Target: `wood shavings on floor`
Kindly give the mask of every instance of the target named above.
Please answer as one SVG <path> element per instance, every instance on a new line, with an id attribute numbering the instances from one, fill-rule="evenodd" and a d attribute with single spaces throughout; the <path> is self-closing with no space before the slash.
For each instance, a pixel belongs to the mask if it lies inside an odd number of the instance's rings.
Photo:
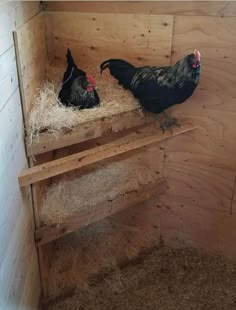
<path id="1" fill-rule="evenodd" d="M 98 283 L 81 286 L 72 297 L 61 300 L 51 304 L 45 309 L 52 310 L 116 310 L 145 310 L 149 309 L 168 310 L 236 310 L 236 264 L 229 260 L 216 256 L 207 255 L 192 249 L 171 249 L 164 247 L 154 251 L 152 254 L 142 259 L 137 260 L 122 269 L 116 269 L 102 280 Z"/>
<path id="2" fill-rule="evenodd" d="M 49 296 L 57 295 L 77 287 L 86 287 L 88 283 L 103 274 L 117 269 L 120 261 L 126 261 L 138 256 L 140 249 L 147 247 L 151 248 L 157 245 L 159 241 L 159 234 L 156 232 L 151 232 L 141 226 L 133 225 L 126 225 L 122 219 L 115 215 L 83 228 L 56 241 L 54 245 L 54 252 L 53 259 L 49 273 L 48 292 Z M 156 233 L 156 237 L 149 235 Z"/>

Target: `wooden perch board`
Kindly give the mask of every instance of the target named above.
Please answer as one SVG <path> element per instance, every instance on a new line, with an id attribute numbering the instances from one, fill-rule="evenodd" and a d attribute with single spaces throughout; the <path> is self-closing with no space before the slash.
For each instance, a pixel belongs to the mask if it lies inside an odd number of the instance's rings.
<path id="1" fill-rule="evenodd" d="M 115 199 L 102 202 L 95 206 L 94 206 L 80 214 L 69 219 L 65 223 L 59 224 L 54 224 L 49 226 L 45 226 L 38 229 L 35 233 L 35 238 L 37 246 L 40 246 L 62 237 L 62 236 L 86 226 L 98 221 L 132 206 L 139 204 L 155 196 L 163 193 L 167 187 L 167 183 L 165 179 L 161 178 L 157 182 L 145 185 L 144 185 L 138 190 L 132 190 L 122 195 L 117 196 Z"/>
<path id="2" fill-rule="evenodd" d="M 43 164 L 22 171 L 19 177 L 19 183 L 20 187 L 26 186 L 72 170 L 80 168 L 115 156 L 126 152 L 131 151 L 150 144 L 190 131 L 197 128 L 187 124 L 175 129 L 172 133 L 167 131 L 163 134 L 156 126 L 147 126 L 110 143 L 100 146 L 59 159 Z"/>

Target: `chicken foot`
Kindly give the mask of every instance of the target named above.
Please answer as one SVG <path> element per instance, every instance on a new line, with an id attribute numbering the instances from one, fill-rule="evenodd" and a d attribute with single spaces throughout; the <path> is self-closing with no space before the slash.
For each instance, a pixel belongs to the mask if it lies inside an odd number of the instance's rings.
<path id="1" fill-rule="evenodd" d="M 164 122 L 163 120 L 161 120 L 159 113 L 157 116 L 158 121 L 160 122 L 160 128 L 162 129 L 163 133 L 167 130 L 170 130 L 172 134 L 172 129 L 175 125 L 175 127 L 180 127 L 180 124 L 179 124 L 177 119 L 176 118 L 172 118 L 164 111 L 161 113 L 163 114 L 165 118 Z"/>

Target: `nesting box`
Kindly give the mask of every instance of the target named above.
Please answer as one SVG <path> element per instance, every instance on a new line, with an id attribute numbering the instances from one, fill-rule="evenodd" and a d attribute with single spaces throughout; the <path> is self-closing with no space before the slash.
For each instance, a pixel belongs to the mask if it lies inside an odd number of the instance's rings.
<path id="1" fill-rule="evenodd" d="M 26 132 L 26 147 L 32 168 L 20 174 L 20 186 L 33 185 L 35 221 L 36 225 L 35 238 L 38 247 L 44 296 L 48 297 L 73 288 L 80 283 L 97 276 L 114 265 L 136 256 L 142 251 L 158 245 L 160 241 L 160 197 L 168 187 L 163 169 L 166 161 L 170 168 L 173 154 L 168 157 L 163 150 L 163 140 L 192 130 L 194 121 L 189 117 L 183 118 L 183 125 L 172 132 L 162 133 L 155 118 L 141 109 L 137 101 L 126 91 L 122 90 L 108 74 L 99 75 L 99 64 L 108 58 L 123 58 L 138 66 L 147 65 L 156 65 L 163 66 L 171 64 L 174 16 L 155 14 L 138 14 L 106 12 L 87 12 L 73 11 L 71 2 L 65 9 L 46 11 L 33 18 L 15 33 L 15 39 Z M 66 67 L 66 52 L 69 47 L 77 65 L 87 72 L 95 76 L 102 99 L 102 106 L 92 111 L 69 111 L 64 108 L 51 109 L 47 102 L 40 101 L 43 106 L 35 100 L 35 96 L 45 80 L 61 79 Z M 180 18 L 176 26 L 181 33 L 182 26 Z M 32 114 L 36 123 L 40 118 L 39 127 L 33 125 Z M 64 119 L 57 127 L 59 115 Z M 179 58 L 192 49 L 188 48 Z M 176 180 L 177 171 L 172 180 Z M 191 22 L 187 19 L 186 26 Z"/>

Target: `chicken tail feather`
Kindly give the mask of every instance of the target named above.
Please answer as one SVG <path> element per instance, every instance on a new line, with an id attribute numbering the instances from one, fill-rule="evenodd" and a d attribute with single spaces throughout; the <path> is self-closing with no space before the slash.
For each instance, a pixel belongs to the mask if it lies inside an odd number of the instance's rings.
<path id="1" fill-rule="evenodd" d="M 69 48 L 68 47 L 66 58 L 67 56 L 67 61 L 68 65 L 72 67 L 72 66 L 76 66 L 75 65 L 71 52 Z"/>
<path id="2" fill-rule="evenodd" d="M 110 65 L 109 60 L 107 60 L 103 62 L 100 66 L 100 74 L 102 74 L 105 69 L 109 68 Z"/>
<path id="3" fill-rule="evenodd" d="M 130 84 L 134 75 L 135 71 L 135 67 L 131 64 L 128 62 L 121 59 L 111 59 L 104 61 L 100 66 L 100 72 L 102 75 L 102 72 L 108 68 L 109 68 L 110 73 L 113 77 L 117 79 L 120 85 L 121 85 L 126 89 L 130 87 Z"/>

